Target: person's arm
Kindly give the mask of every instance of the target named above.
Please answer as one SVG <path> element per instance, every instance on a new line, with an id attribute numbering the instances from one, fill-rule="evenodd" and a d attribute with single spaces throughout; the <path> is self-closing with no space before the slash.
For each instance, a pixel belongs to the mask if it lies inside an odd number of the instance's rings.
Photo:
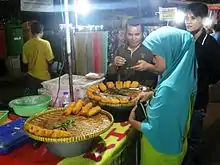
<path id="1" fill-rule="evenodd" d="M 151 51 L 154 56 L 153 60 L 153 64 L 149 64 L 149 63 L 145 66 L 145 70 L 147 70 L 157 74 L 162 74 L 166 67 L 166 63 L 164 55 L 164 51 L 162 47 L 163 43 L 160 37 L 159 33 L 150 33 L 152 34 L 148 35 L 142 43 L 149 51 Z"/>
<path id="2" fill-rule="evenodd" d="M 135 111 L 137 106 L 135 106 L 132 110 L 130 115 L 129 118 L 129 122 L 131 125 L 133 127 L 139 131 L 141 131 L 141 122 L 135 120 Z M 148 91 L 150 92 L 142 92 L 138 95 L 137 100 L 140 100 L 141 102 L 145 102 L 152 98 L 152 97 L 154 94 L 154 92 L 152 91 Z"/>
<path id="3" fill-rule="evenodd" d="M 129 118 L 129 122 L 132 127 L 139 131 L 141 131 L 141 122 L 140 122 L 136 120 L 131 118 L 130 120 Z"/>
<path id="4" fill-rule="evenodd" d="M 122 47 L 119 47 L 116 52 L 116 53 L 113 58 L 113 60 L 109 65 L 107 71 L 107 75 L 109 75 L 116 74 L 118 70 L 119 66 L 116 65 L 116 59 L 118 56 L 122 57 L 120 56 L 122 52 Z"/>
<path id="5" fill-rule="evenodd" d="M 135 66 L 131 67 L 132 69 L 140 71 L 148 71 L 154 73 L 158 75 L 162 74 L 166 67 L 165 61 L 163 57 L 159 56 L 157 56 L 157 55 L 153 57 L 153 64 L 147 62 L 143 60 L 139 60 Z"/>
<path id="6" fill-rule="evenodd" d="M 153 58 L 153 64 L 148 63 L 148 66 L 147 64 L 145 69 L 156 74 L 158 74 L 158 75 L 163 73 L 163 72 L 166 68 L 166 66 L 164 58 L 160 56 L 155 55 Z"/>
<path id="7" fill-rule="evenodd" d="M 151 52 L 148 48 L 144 46 L 144 50 L 147 55 L 146 54 L 146 59 L 144 60 L 150 64 L 152 65 L 147 65 L 146 71 L 147 70 L 156 74 L 162 74 L 162 73 L 164 70 L 166 66 L 164 65 L 165 63 L 164 58 L 159 56 L 157 56 Z"/>

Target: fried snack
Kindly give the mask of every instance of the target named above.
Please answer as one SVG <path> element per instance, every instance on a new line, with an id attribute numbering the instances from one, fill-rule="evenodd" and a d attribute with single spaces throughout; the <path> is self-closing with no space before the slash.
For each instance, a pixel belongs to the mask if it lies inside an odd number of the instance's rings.
<path id="1" fill-rule="evenodd" d="M 94 93 L 94 90 L 93 92 L 89 91 L 87 91 L 87 94 L 88 98 L 96 100 L 93 98 L 98 94 Z"/>
<path id="2" fill-rule="evenodd" d="M 115 85 L 116 83 L 116 88 L 120 89 L 123 88 L 123 82 L 121 81 L 116 81 Z"/>
<path id="3" fill-rule="evenodd" d="M 123 88 L 130 88 L 131 81 L 125 81 L 123 84 Z"/>
<path id="4" fill-rule="evenodd" d="M 101 107 L 100 106 L 96 106 L 96 107 L 90 109 L 87 115 L 89 117 L 93 116 L 94 115 L 95 115 L 101 111 Z"/>
<path id="5" fill-rule="evenodd" d="M 33 134 L 34 134 L 38 136 L 44 136 L 45 133 L 44 132 L 41 127 L 30 124 L 29 127 L 28 131 Z"/>
<path id="6" fill-rule="evenodd" d="M 86 93 L 91 92 L 93 92 L 93 89 L 90 87 L 86 89 Z"/>
<path id="7" fill-rule="evenodd" d="M 98 86 L 96 85 L 94 85 L 86 89 L 89 91 L 93 92 L 94 91 L 98 91 L 99 93 L 100 90 Z"/>
<path id="8" fill-rule="evenodd" d="M 92 97 L 95 101 L 99 101 L 103 98 L 101 96 L 97 95 L 93 95 Z"/>
<path id="9" fill-rule="evenodd" d="M 106 85 L 103 83 L 101 83 L 97 86 L 99 86 L 99 89 L 103 92 L 105 92 L 107 89 Z"/>
<path id="10" fill-rule="evenodd" d="M 111 104 L 119 104 L 120 103 L 119 99 L 115 98 L 111 98 L 110 101 Z"/>
<path id="11" fill-rule="evenodd" d="M 113 82 L 107 82 L 106 84 L 108 88 L 114 88 L 114 86 L 115 86 Z"/>
<path id="12" fill-rule="evenodd" d="M 84 104 L 84 102 L 83 101 L 79 99 L 76 103 L 77 104 L 73 107 L 72 112 L 74 114 L 78 114 L 83 106 Z"/>
<path id="13" fill-rule="evenodd" d="M 34 134 L 36 131 L 36 127 L 34 125 L 30 124 L 29 127 L 28 132 L 29 130 L 29 132 Z"/>
<path id="14" fill-rule="evenodd" d="M 133 88 L 137 88 L 139 86 L 139 82 L 135 81 L 133 81 L 130 87 Z"/>
<path id="15" fill-rule="evenodd" d="M 42 127 L 35 126 L 36 128 L 36 130 L 35 135 L 45 137 L 45 133 L 46 134 L 44 129 L 40 128 Z"/>
<path id="16" fill-rule="evenodd" d="M 109 98 L 101 98 L 101 102 L 104 103 L 109 103 Z"/>
<path id="17" fill-rule="evenodd" d="M 131 81 L 127 81 L 127 88 L 130 88 L 132 82 Z"/>
<path id="18" fill-rule="evenodd" d="M 52 136 L 53 130 L 45 129 L 44 128 L 45 133 L 45 137 L 51 137 Z"/>
<path id="19" fill-rule="evenodd" d="M 66 115 L 66 116 L 71 114 L 72 113 L 72 109 L 74 108 L 71 107 L 67 107 L 65 111 L 64 110 L 64 115 Z"/>
<path id="20" fill-rule="evenodd" d="M 63 137 L 69 137 L 72 135 L 67 131 L 65 131 L 56 129 L 52 130 L 41 128 L 41 127 L 30 124 L 26 125 L 26 128 L 28 128 L 27 131 L 37 136 L 46 137 L 62 138 Z"/>
<path id="21" fill-rule="evenodd" d="M 56 129 L 55 129 L 51 131 L 53 132 L 52 133 L 51 137 L 55 138 L 59 138 L 70 137 L 71 135 L 69 132 Z"/>
<path id="22" fill-rule="evenodd" d="M 93 92 L 89 90 L 87 90 L 86 93 L 88 97 L 91 97 L 93 94 Z"/>
<path id="23" fill-rule="evenodd" d="M 127 88 L 127 81 L 124 81 L 123 84 L 123 88 Z"/>
<path id="24" fill-rule="evenodd" d="M 69 106 L 70 107 L 74 108 L 73 107 L 75 106 L 76 102 L 71 102 Z"/>
<path id="25" fill-rule="evenodd" d="M 76 102 L 72 102 L 66 109 L 64 113 L 64 115 L 70 115 L 71 114 L 73 109 L 76 104 Z"/>
<path id="26" fill-rule="evenodd" d="M 127 98 L 120 98 L 119 100 L 121 104 L 125 104 L 129 103 L 129 99 Z"/>
<path id="27" fill-rule="evenodd" d="M 94 96 L 95 96 L 93 93 L 92 95 L 88 95 L 88 98 L 92 99 L 93 100 L 94 100 Z"/>
<path id="28" fill-rule="evenodd" d="M 90 108 L 91 109 L 93 105 L 90 101 L 90 103 L 88 103 L 83 107 L 82 108 L 79 114 L 81 115 L 85 115 L 85 117 L 88 113 Z"/>

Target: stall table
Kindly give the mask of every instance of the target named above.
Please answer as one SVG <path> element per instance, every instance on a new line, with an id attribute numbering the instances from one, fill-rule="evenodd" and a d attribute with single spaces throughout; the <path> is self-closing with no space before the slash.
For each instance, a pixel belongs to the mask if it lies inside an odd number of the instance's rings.
<path id="1" fill-rule="evenodd" d="M 128 165 L 132 165 L 136 164 L 136 143 L 134 143 L 137 138 L 138 132 L 131 128 L 127 121 L 121 123 L 114 123 L 112 127 L 105 133 L 99 136 L 95 141 L 96 141 L 89 152 L 77 157 L 65 158 L 61 158 L 57 157 L 49 152 L 44 144 L 38 147 L 34 147 L 33 144 L 26 144 L 20 148 L 14 151 L 9 154 L 0 156 L 0 160 L 1 164 L 20 165 L 33 165 L 37 164 L 48 165 L 68 165 L 72 164 L 79 165 L 120 165 L 124 164 Z M 9 122 L 11 121 L 6 121 Z"/>

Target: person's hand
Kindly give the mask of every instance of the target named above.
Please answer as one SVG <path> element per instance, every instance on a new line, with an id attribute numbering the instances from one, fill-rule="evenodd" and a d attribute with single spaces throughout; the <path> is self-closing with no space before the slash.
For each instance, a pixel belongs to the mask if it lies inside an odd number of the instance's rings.
<path id="1" fill-rule="evenodd" d="M 120 56 L 116 56 L 114 59 L 114 64 L 117 66 L 123 66 L 125 64 L 126 60 L 126 59 Z"/>
<path id="2" fill-rule="evenodd" d="M 137 107 L 137 106 L 138 105 L 134 106 L 131 112 L 129 117 L 129 121 L 131 121 L 135 120 L 135 111 Z"/>
<path id="3" fill-rule="evenodd" d="M 139 60 L 135 66 L 131 67 L 131 69 L 133 69 L 137 71 L 144 71 L 148 69 L 149 65 L 152 65 L 147 62 L 143 60 Z"/>
<path id="4" fill-rule="evenodd" d="M 147 101 L 152 97 L 153 93 L 152 91 L 148 91 L 146 92 L 142 92 L 138 95 L 136 99 L 137 101 L 140 100 L 140 102 L 144 102 Z"/>

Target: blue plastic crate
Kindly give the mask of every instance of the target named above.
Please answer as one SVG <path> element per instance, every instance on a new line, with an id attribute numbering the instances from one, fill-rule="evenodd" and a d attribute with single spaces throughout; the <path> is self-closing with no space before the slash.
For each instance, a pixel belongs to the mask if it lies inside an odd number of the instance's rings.
<path id="1" fill-rule="evenodd" d="M 2 126 L 0 126 L 0 154 L 6 154 L 19 147 L 28 142 L 29 142 L 30 139 L 29 138 L 25 133 L 23 128 L 25 120 L 27 120 L 24 118 L 20 118 Z"/>

